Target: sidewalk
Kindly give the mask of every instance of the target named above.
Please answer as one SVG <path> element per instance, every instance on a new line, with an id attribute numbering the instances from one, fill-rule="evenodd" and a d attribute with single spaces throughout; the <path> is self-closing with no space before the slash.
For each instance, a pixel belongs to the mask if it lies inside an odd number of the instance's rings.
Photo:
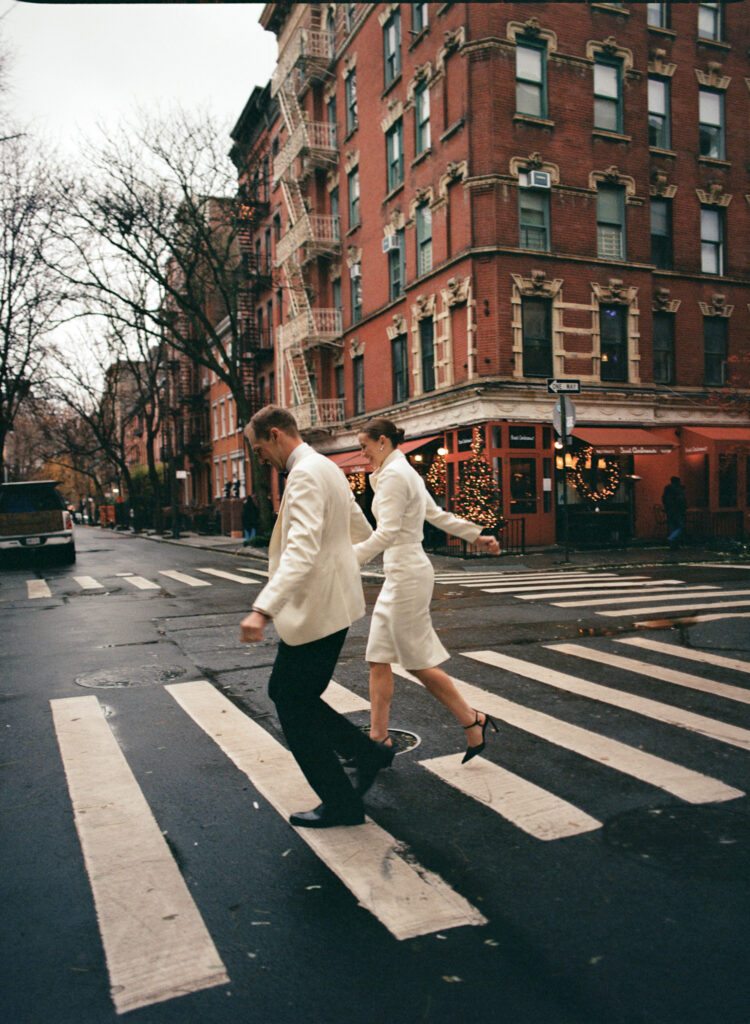
<path id="1" fill-rule="evenodd" d="M 554 569 L 578 567 L 593 568 L 636 565 L 675 565 L 705 562 L 734 564 L 746 562 L 750 569 L 750 559 L 744 550 L 720 550 L 703 546 L 687 546 L 673 551 L 667 544 L 619 548 L 570 550 L 567 563 L 564 550 L 561 546 L 528 549 L 525 554 L 503 555 L 495 558 L 483 557 L 466 559 L 428 554 L 435 569 L 441 571 L 468 572 L 485 569 L 505 570 L 524 569 Z M 243 545 L 243 540 L 222 536 L 210 536 L 184 532 L 177 538 L 152 534 L 140 534 L 146 539 L 161 543 L 181 545 L 203 550 L 215 551 L 264 563 L 268 561 L 267 549 Z"/>

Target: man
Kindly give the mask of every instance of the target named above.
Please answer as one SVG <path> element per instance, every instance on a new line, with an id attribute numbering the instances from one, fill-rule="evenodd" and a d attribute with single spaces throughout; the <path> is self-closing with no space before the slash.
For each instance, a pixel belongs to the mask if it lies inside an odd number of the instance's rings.
<path id="1" fill-rule="evenodd" d="M 682 486 L 680 478 L 672 475 L 670 483 L 665 487 L 662 497 L 662 503 L 666 514 L 668 535 L 667 540 L 673 550 L 678 547 L 684 531 L 687 506 L 685 492 Z"/>
<path id="2" fill-rule="evenodd" d="M 358 562 L 351 544 L 367 538 L 373 532 L 354 499 L 345 476 L 335 464 L 303 442 L 292 414 L 276 406 L 267 406 L 254 415 L 245 430 L 249 443 L 260 460 L 289 475 L 269 547 L 269 581 L 258 596 L 250 614 L 241 622 L 241 641 L 260 642 L 266 624 L 273 619 L 281 641 L 268 685 L 290 750 L 322 803 L 313 810 L 291 814 L 290 821 L 294 826 L 320 828 L 364 823 L 363 797 L 380 769 L 392 763 L 394 750 L 380 746 L 322 700 L 351 623 L 364 615 L 365 607 Z M 353 761 L 357 768 L 355 785 L 351 783 L 336 753 Z"/>

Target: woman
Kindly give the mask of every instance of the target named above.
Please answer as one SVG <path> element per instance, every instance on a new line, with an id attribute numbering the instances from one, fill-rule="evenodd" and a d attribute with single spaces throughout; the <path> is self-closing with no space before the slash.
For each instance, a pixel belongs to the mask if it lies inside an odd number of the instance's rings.
<path id="1" fill-rule="evenodd" d="M 432 566 L 422 547 L 424 521 L 477 545 L 491 554 L 499 554 L 499 542 L 493 537 L 480 537 L 481 527 L 441 510 L 429 495 L 419 474 L 414 470 L 398 447 L 405 432 L 385 417 L 370 420 L 357 435 L 362 451 L 374 469 L 370 479 L 375 494 L 372 508 L 378 527 L 368 539 L 353 546 L 361 566 L 383 550 L 385 581 L 373 611 L 366 654 L 370 670 L 371 738 L 385 746 L 393 745 L 388 733 L 389 712 L 394 686 L 391 663 L 399 663 L 413 675 L 452 713 L 467 732 L 467 749 L 463 759 L 464 763 L 483 751 L 488 723 L 497 732 L 496 724 L 486 715 L 470 707 L 457 691 L 451 679 L 438 665 L 450 657 L 432 627 L 429 608 L 434 582 Z"/>

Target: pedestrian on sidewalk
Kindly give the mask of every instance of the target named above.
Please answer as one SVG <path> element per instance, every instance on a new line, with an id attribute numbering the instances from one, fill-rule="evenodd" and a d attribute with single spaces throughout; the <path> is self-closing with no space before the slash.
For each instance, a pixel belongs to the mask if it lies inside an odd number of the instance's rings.
<path id="1" fill-rule="evenodd" d="M 344 474 L 333 462 L 303 442 L 292 414 L 276 406 L 266 406 L 253 416 L 245 430 L 250 446 L 261 461 L 288 475 L 279 513 L 269 544 L 269 580 L 240 626 L 242 642 L 262 641 L 265 627 L 273 619 L 280 640 L 268 687 L 290 750 L 322 803 L 312 810 L 291 814 L 290 821 L 294 826 L 317 828 L 364 823 L 363 797 L 380 769 L 390 764 L 394 755 L 369 739 L 359 728 L 324 702 L 322 695 L 329 682 L 350 624 L 366 613 L 359 567 L 352 545 L 373 533 L 354 497 Z M 355 782 L 350 781 L 337 754 L 355 763 Z"/>
<path id="2" fill-rule="evenodd" d="M 374 607 L 365 657 L 370 668 L 371 738 L 387 749 L 393 749 L 388 732 L 389 713 L 394 687 L 391 665 L 397 662 L 409 671 L 451 712 L 467 732 L 466 762 L 484 749 L 485 732 L 489 723 L 497 731 L 494 722 L 485 714 L 470 707 L 460 695 L 450 677 L 438 665 L 450 657 L 433 628 L 430 615 L 430 603 L 434 585 L 434 572 L 422 546 L 425 519 L 441 530 L 460 537 L 496 556 L 501 551 L 496 537 L 480 536 L 482 527 L 440 509 L 428 493 L 422 479 L 397 446 L 404 440 L 404 431 L 386 418 L 378 418 L 368 421 L 357 436 L 363 453 L 375 470 L 369 478 L 374 492 L 372 510 L 378 525 L 372 536 L 354 546 L 360 566 L 382 551 L 385 581 Z"/>
<path id="3" fill-rule="evenodd" d="M 249 492 L 245 498 L 242 510 L 242 524 L 245 543 L 249 543 L 255 537 L 259 520 L 259 514 L 257 506 L 251 494 Z"/>
<path id="4" fill-rule="evenodd" d="M 662 503 L 665 511 L 667 522 L 667 540 L 673 550 L 677 548 L 684 535 L 687 504 L 685 492 L 678 476 L 672 476 L 670 483 L 665 487 L 662 497 Z"/>

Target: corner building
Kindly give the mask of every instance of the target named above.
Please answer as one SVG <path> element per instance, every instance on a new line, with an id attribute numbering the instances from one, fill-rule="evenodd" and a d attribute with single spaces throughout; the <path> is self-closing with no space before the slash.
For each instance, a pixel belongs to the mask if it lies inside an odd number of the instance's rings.
<path id="1" fill-rule="evenodd" d="M 369 417 L 386 414 L 405 428 L 409 456 L 426 470 L 440 451 L 446 462 L 444 503 L 451 506 L 478 427 L 502 494 L 503 516 L 524 521 L 526 544 L 547 544 L 561 537 L 561 510 L 566 480 L 571 538 L 606 541 L 661 537 L 660 494 L 672 474 L 682 476 L 695 530 L 741 534 L 750 524 L 750 435 L 747 385 L 750 286 L 750 90 L 747 61 L 750 21 L 745 4 L 590 3 L 266 4 L 260 22 L 278 36 L 278 61 L 264 108 L 242 128 L 268 139 L 272 164 L 268 209 L 251 244 L 271 247 L 275 282 L 258 295 L 254 315 L 273 319 L 274 364 L 258 382 L 259 392 L 295 409 L 308 438 L 349 472 L 355 492 L 365 487 L 356 431 Z M 556 444 L 549 379 L 580 381 L 566 468 Z"/>

